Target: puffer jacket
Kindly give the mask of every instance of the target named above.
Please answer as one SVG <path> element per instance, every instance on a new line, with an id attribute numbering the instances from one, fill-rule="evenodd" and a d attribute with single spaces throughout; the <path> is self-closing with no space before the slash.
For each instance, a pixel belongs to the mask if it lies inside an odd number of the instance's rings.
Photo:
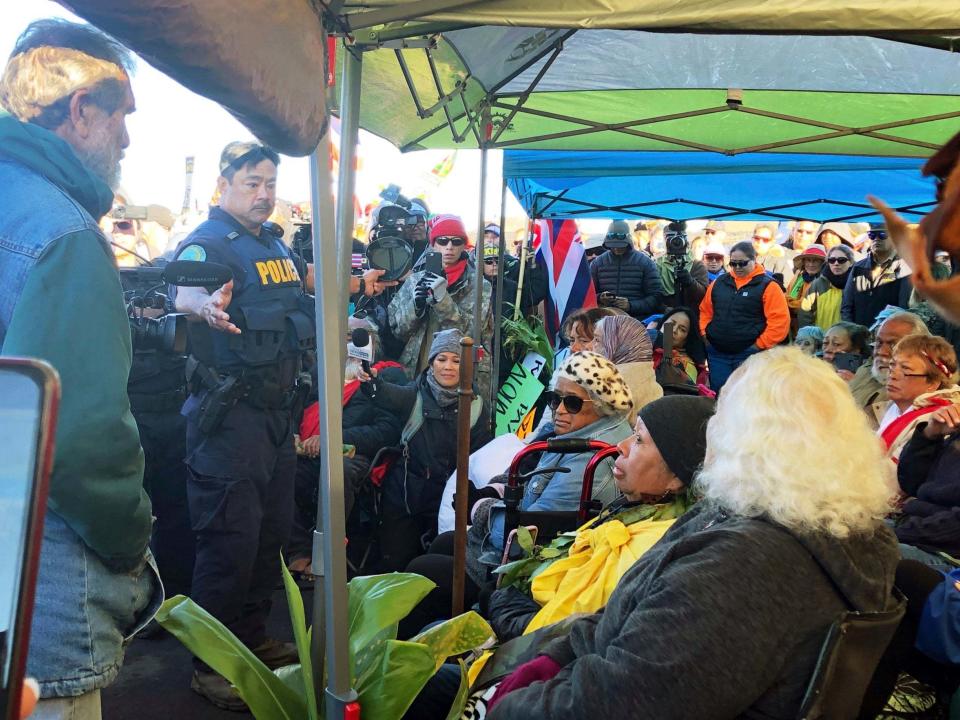
<path id="1" fill-rule="evenodd" d="M 378 380 L 376 403 L 394 413 L 402 426 L 406 425 L 419 393 L 423 403 L 423 424 L 409 441 L 401 456 L 393 464 L 383 482 L 383 503 L 405 510 L 408 514 L 437 513 L 446 481 L 456 467 L 457 434 L 456 429 L 458 409 L 456 403 L 446 408 L 440 407 L 428 385 L 425 371 L 411 385 L 398 385 Z M 484 402 L 484 408 L 471 428 L 470 451 L 477 450 L 491 439 L 489 427 L 489 412 Z"/>
<path id="2" fill-rule="evenodd" d="M 639 252 L 631 247 L 620 257 L 608 250 L 590 264 L 590 273 L 597 293 L 610 292 L 617 296 L 626 297 L 629 301 L 629 314 L 637 319 L 642 320 L 659 311 L 662 303 L 663 288 L 657 267 L 652 259 L 644 253 Z"/>
<path id="3" fill-rule="evenodd" d="M 874 277 L 875 260 L 871 254 L 855 263 L 843 291 L 840 314 L 842 319 L 869 327 L 873 325 L 877 316 L 886 306 L 891 305 L 905 309 L 909 308 L 909 302 L 912 291 L 912 284 L 909 278 L 911 271 L 901 258 L 893 256 L 883 263 L 881 271 Z"/>

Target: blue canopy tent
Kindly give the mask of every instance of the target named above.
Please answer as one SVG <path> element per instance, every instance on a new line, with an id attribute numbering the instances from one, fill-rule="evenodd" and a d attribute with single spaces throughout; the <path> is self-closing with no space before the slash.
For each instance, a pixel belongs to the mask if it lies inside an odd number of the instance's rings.
<path id="1" fill-rule="evenodd" d="M 748 153 L 731 156 L 700 152 L 589 152 L 579 151 L 504 151 L 503 174 L 509 188 L 531 218 L 629 217 L 680 220 L 699 218 L 841 221 L 872 221 L 880 219 L 865 199 L 867 194 L 877 195 L 896 208 L 909 220 L 918 220 L 934 206 L 934 182 L 920 176 L 921 159 L 910 158 L 774 153 Z"/>

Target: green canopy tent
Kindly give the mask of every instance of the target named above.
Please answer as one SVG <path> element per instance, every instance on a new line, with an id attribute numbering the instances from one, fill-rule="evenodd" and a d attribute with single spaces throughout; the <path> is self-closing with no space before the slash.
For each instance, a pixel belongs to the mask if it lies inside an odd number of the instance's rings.
<path id="1" fill-rule="evenodd" d="M 781 105 L 780 85 L 756 87 L 731 79 L 701 87 L 685 83 L 678 87 L 616 85 L 572 88 L 575 93 L 593 93 L 591 103 L 567 98 L 541 84 L 579 28 L 586 34 L 606 29 L 710 33 L 866 35 L 949 49 L 960 30 L 958 9 L 942 0 L 853 0 L 841 6 L 831 0 L 709 0 L 665 5 L 658 0 L 489 0 L 370 0 L 359 6 L 339 0 L 248 0 L 241 6 L 225 0 L 59 0 L 69 9 L 110 33 L 185 86 L 222 104 L 256 135 L 289 155 L 311 155 L 317 288 L 322 457 L 338 457 L 341 447 L 340 404 L 343 322 L 352 219 L 353 150 L 360 125 L 409 148 L 453 146 L 512 147 L 562 141 L 565 148 L 605 149 L 599 144 L 631 138 L 676 149 L 679 139 L 701 150 L 730 152 L 818 143 L 817 152 L 848 152 L 829 145 L 849 136 L 878 154 L 926 154 L 949 130 L 935 124 L 957 118 L 952 89 L 933 92 L 900 88 L 901 106 L 885 105 L 882 113 L 835 114 L 825 93 L 864 94 L 868 89 L 811 89 L 803 102 Z M 352 695 L 346 641 L 346 573 L 343 544 L 342 467 L 336 462 L 323 464 L 318 522 L 324 533 L 315 537 L 315 569 L 328 578 L 314 605 L 314 655 L 326 653 L 327 663 L 314 662 L 317 696 L 325 698 L 326 718 L 342 717 Z M 328 32 L 349 36 L 349 48 L 340 52 L 341 188 L 336 233 L 328 164 L 326 88 Z M 703 121 L 737 115 L 735 136 L 710 131 Z M 880 96 L 845 106 L 868 111 Z M 612 74 L 624 77 L 617 57 L 608 58 Z M 918 65 L 917 76 L 934 76 L 931 66 Z M 826 138 L 786 131 L 796 125 Z M 914 114 L 907 109 L 917 94 L 924 97 Z M 749 122 L 759 122 L 764 131 L 750 136 Z M 323 248 L 338 247 L 336 262 Z M 469 33 L 471 49 L 456 34 Z M 955 64 L 941 71 L 955 78 Z"/>

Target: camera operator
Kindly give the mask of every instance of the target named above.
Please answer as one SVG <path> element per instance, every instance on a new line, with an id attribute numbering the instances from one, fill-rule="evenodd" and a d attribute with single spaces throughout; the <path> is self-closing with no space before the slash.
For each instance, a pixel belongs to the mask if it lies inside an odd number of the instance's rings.
<path id="1" fill-rule="evenodd" d="M 133 360 L 127 387 L 132 412 L 137 424 L 145 461 L 143 485 L 151 499 L 155 518 L 151 544 L 167 595 L 190 594 L 195 552 L 195 546 L 187 502 L 187 468 L 184 462 L 186 422 L 180 411 L 186 397 L 185 367 L 186 327 L 176 328 L 178 317 L 167 315 L 168 299 L 159 289 L 164 289 L 161 267 L 120 268 L 120 275 L 133 333 Z"/>
<path id="2" fill-rule="evenodd" d="M 668 223 L 663 232 L 666 250 L 665 254 L 655 260 L 663 290 L 663 303 L 666 310 L 675 307 L 684 306 L 696 308 L 704 296 L 709 282 L 707 269 L 703 262 L 693 259 L 690 249 L 685 221 Z"/>

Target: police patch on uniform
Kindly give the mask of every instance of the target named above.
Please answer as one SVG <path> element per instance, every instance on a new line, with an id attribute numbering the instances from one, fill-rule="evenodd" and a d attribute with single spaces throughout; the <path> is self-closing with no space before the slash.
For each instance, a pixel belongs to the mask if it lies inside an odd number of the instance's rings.
<path id="1" fill-rule="evenodd" d="M 300 283 L 300 276 L 294 263 L 290 258 L 278 257 L 271 259 L 255 261 L 254 264 L 258 273 L 261 286 L 273 286 L 296 285 Z"/>
<path id="2" fill-rule="evenodd" d="M 206 260 L 206 251 L 201 245 L 191 244 L 184 248 L 178 256 L 176 260 L 187 261 L 195 261 L 202 262 Z"/>

